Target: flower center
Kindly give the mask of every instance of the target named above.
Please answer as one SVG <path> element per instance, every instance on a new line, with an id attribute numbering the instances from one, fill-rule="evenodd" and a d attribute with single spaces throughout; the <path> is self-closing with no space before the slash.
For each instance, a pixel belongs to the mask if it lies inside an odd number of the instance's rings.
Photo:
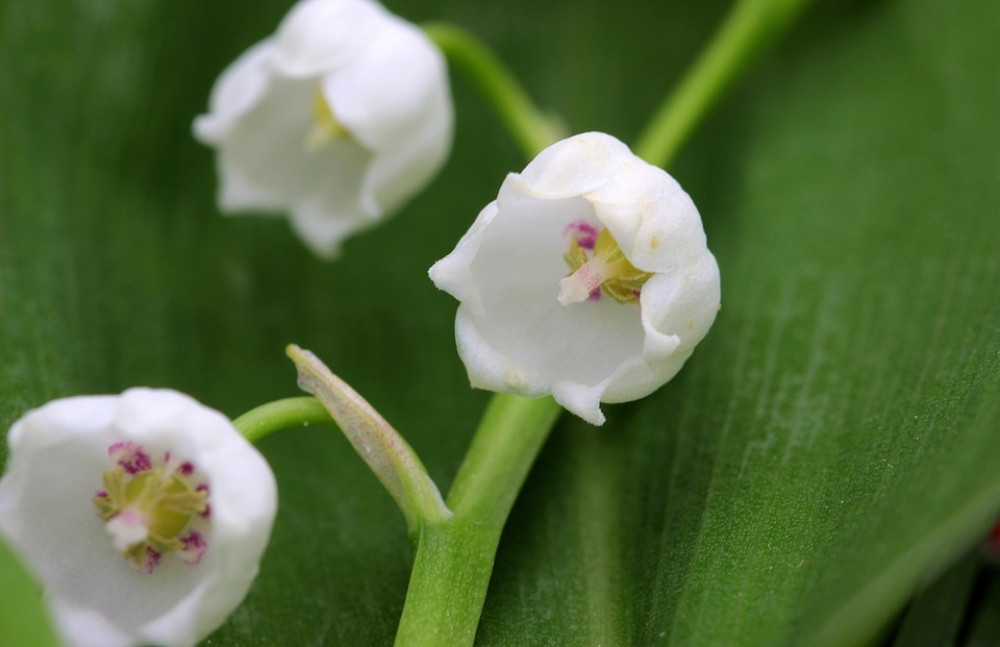
<path id="1" fill-rule="evenodd" d="M 208 486 L 195 484 L 195 471 L 192 463 L 172 461 L 168 452 L 161 461 L 154 461 L 142 447 L 128 443 L 117 443 L 108 450 L 115 465 L 103 473 L 103 489 L 97 492 L 92 500 L 114 545 L 137 571 L 151 574 L 165 555 L 175 553 L 188 564 L 199 562 L 207 545 L 202 534 L 191 527 L 209 514 Z"/>
<path id="2" fill-rule="evenodd" d="M 652 273 L 639 270 L 630 263 L 607 228 L 599 232 L 591 225 L 577 221 L 569 226 L 570 239 L 569 248 L 563 257 L 571 273 L 560 281 L 559 302 L 565 306 L 600 298 L 602 293 L 621 303 L 637 303 L 642 288 Z"/>
<path id="3" fill-rule="evenodd" d="M 317 87 L 314 96 L 311 109 L 312 126 L 306 137 L 305 148 L 307 152 L 314 152 L 324 147 L 336 139 L 349 136 L 349 132 L 343 124 L 335 117 L 331 108 L 325 98 L 321 88 Z"/>

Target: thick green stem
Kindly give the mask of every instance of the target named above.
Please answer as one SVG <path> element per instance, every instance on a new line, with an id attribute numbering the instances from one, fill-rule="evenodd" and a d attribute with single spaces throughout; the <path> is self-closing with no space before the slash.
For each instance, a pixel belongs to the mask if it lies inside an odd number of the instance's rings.
<path id="1" fill-rule="evenodd" d="M 456 515 L 477 517 L 494 524 L 503 524 L 543 443 L 561 411 L 561 407 L 550 397 L 532 399 L 499 393 L 494 395 L 484 415 L 473 441 L 448 494 L 447 503 Z"/>
<path id="2" fill-rule="evenodd" d="M 255 442 L 276 431 L 289 427 L 312 423 L 320 423 L 333 424 L 333 420 L 322 404 L 315 397 L 303 396 L 288 398 L 271 402 L 252 409 L 234 420 L 233 424 L 248 441 Z"/>
<path id="3" fill-rule="evenodd" d="M 432 23 L 424 26 L 424 31 L 438 46 L 453 65 L 460 69 L 469 77 L 492 106 L 511 133 L 524 154 L 530 159 L 547 146 L 562 138 L 563 134 L 556 121 L 539 110 L 516 79 L 490 51 L 470 33 L 458 27 L 442 23 Z"/>
<path id="4" fill-rule="evenodd" d="M 649 163 L 663 167 L 668 166 L 682 144 L 738 75 L 749 66 L 760 51 L 779 36 L 810 0 L 740 0 L 734 5 L 722 26 L 674 91 L 662 103 L 634 147 L 634 152 Z"/>
<path id="5" fill-rule="evenodd" d="M 395 645 L 410 647 L 447 645 L 457 647 L 473 643 L 492 570 L 496 551 L 504 525 L 516 498 L 561 409 L 551 398 L 529 399 L 499 393 L 493 397 L 447 498 L 447 504 L 455 515 L 448 520 L 427 524 L 421 529 L 405 604 Z"/>

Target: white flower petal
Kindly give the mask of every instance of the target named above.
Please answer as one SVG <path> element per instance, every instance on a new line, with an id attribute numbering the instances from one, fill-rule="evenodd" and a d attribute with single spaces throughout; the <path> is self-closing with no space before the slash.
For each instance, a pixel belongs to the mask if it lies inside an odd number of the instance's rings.
<path id="1" fill-rule="evenodd" d="M 442 166 L 451 147 L 453 116 L 445 64 L 439 51 L 419 29 L 390 14 L 372 0 L 304 0 L 293 7 L 274 37 L 256 46 L 225 71 L 213 92 L 210 113 L 195 120 L 195 136 L 217 149 L 220 179 L 219 204 L 222 211 L 259 212 L 283 211 L 292 215 L 293 227 L 312 250 L 323 257 L 335 256 L 343 239 L 389 215 L 427 184 Z"/>
<path id="2" fill-rule="evenodd" d="M 481 233 L 489 225 L 499 212 L 496 201 L 488 204 L 479 214 L 470 229 L 461 239 L 453 252 L 436 262 L 427 273 L 438 288 L 447 292 L 459 300 L 470 314 L 480 316 L 484 314 L 482 303 L 470 271 L 471 265 L 478 251 L 482 238 Z"/>
<path id="3" fill-rule="evenodd" d="M 229 215 L 239 212 L 251 211 L 264 213 L 281 210 L 287 201 L 282 195 L 248 177 L 245 170 L 234 159 L 233 155 L 224 150 L 220 150 L 216 163 L 218 175 L 222 180 L 218 197 L 218 206 L 220 211 Z"/>
<path id="4" fill-rule="evenodd" d="M 366 170 L 361 189 L 362 203 L 366 210 L 377 213 L 393 212 L 429 182 L 445 162 L 450 151 L 453 121 L 450 100 L 446 93 L 438 91 L 437 96 L 430 97 L 426 108 L 427 118 L 415 123 L 407 135 L 376 149 L 374 159 Z"/>
<path id="5" fill-rule="evenodd" d="M 572 381 L 559 381 L 552 384 L 552 396 L 559 404 L 591 424 L 598 426 L 603 425 L 606 419 L 599 406 L 605 387 L 605 382 L 589 387 Z"/>
<path id="6" fill-rule="evenodd" d="M 446 66 L 442 55 L 416 27 L 399 20 L 386 21 L 376 36 L 349 63 L 323 79 L 326 96 L 335 115 L 359 141 L 371 149 L 378 150 L 396 145 L 398 139 L 408 139 L 411 133 L 427 122 L 451 122 L 450 107 L 447 90 Z"/>
<path id="7" fill-rule="evenodd" d="M 596 132 L 588 132 L 562 141 L 545 149 L 532 160 L 520 175 L 526 187 L 535 197 L 553 199 L 581 196 L 602 186 L 617 175 L 622 164 L 637 159 L 622 142 L 607 134 Z"/>
<path id="8" fill-rule="evenodd" d="M 293 6 L 278 28 L 275 45 L 275 66 L 281 75 L 293 77 L 317 77 L 342 67 L 347 64 L 383 30 L 389 16 L 381 6 L 368 0 L 304 0 Z"/>
<path id="9" fill-rule="evenodd" d="M 222 415 L 174 391 L 133 389 L 119 396 L 92 396 L 57 400 L 25 415 L 9 433 L 10 459 L 7 472 L 0 482 L 0 528 L 41 579 L 60 629 L 69 644 L 102 646 L 154 644 L 191 646 L 219 625 L 244 597 L 256 573 L 257 565 L 268 539 L 276 508 L 275 482 L 267 464 Z M 167 555 L 151 574 L 137 572 L 116 550 L 92 501 L 102 486 L 102 473 L 109 468 L 109 448 L 120 442 L 133 443 L 151 455 L 184 458 L 209 490 L 210 514 L 201 521 L 208 545 L 203 559 L 193 566 Z"/>
<path id="10" fill-rule="evenodd" d="M 635 267 L 651 272 L 668 272 L 689 263 L 691 254 L 705 251 L 706 241 L 699 213 L 690 197 L 670 175 L 634 156 L 620 167 L 621 171 L 599 188 L 587 195 L 587 199 L 592 202 L 599 219 L 611 232 L 618 244 Z"/>
<path id="11" fill-rule="evenodd" d="M 290 215 L 292 226 L 309 248 L 318 256 L 329 259 L 335 258 L 339 255 L 341 242 L 347 234 L 359 231 L 367 225 L 375 224 L 370 214 L 365 212 L 358 203 L 350 203 L 333 206 L 337 204 L 337 194 L 331 191 L 328 200 L 319 195 L 316 199 L 301 202 L 295 206 Z M 331 218 L 329 214 L 335 214 L 337 218 Z"/>
<path id="12" fill-rule="evenodd" d="M 271 79 L 269 68 L 273 54 L 273 46 L 271 40 L 266 40 L 252 47 L 225 70 L 213 88 L 210 98 L 210 112 L 196 119 L 193 127 L 196 138 L 207 144 L 215 144 L 225 140 L 233 123 L 254 107 L 268 90 Z"/>
<path id="13" fill-rule="evenodd" d="M 553 395 L 564 407 L 596 425 L 604 421 L 599 402 L 621 402 L 646 396 L 677 373 L 712 323 L 719 306 L 719 277 L 716 262 L 707 248 L 698 213 L 689 197 L 669 175 L 632 155 L 624 145 L 607 135 L 589 132 L 561 142 L 543 151 L 521 174 L 511 174 L 502 185 L 496 201 L 487 206 L 453 252 L 432 267 L 429 274 L 436 285 L 461 301 L 455 325 L 458 348 L 473 386 L 528 396 Z M 567 306 L 559 302 L 561 280 L 570 272 L 564 257 L 574 231 L 596 232 L 606 228 L 634 267 L 653 274 L 642 287 L 638 303 L 620 303 L 604 294 Z"/>
<path id="14" fill-rule="evenodd" d="M 274 91 L 267 94 L 230 129 L 229 137 L 217 145 L 223 182 L 220 203 L 225 210 L 254 208 L 253 196 L 236 192 L 226 186 L 229 174 L 240 175 L 242 184 L 254 187 L 259 192 L 272 197 L 263 208 L 293 203 L 306 193 L 316 193 L 331 175 L 335 177 L 335 168 L 330 168 L 331 162 L 340 162 L 340 148 L 357 149 L 348 141 L 331 142 L 332 146 L 309 153 L 305 149 L 305 142 L 311 127 L 308 108 L 317 90 L 313 83 L 276 77 L 271 84 Z"/>

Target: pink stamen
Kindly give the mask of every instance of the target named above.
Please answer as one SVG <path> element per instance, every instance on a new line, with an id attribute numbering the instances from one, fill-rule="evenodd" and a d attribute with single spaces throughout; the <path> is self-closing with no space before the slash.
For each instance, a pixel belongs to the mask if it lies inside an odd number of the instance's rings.
<path id="1" fill-rule="evenodd" d="M 190 565 L 198 564 L 202 559 L 207 548 L 207 543 L 202 534 L 196 531 L 193 531 L 181 539 L 183 547 L 178 554 L 182 561 Z"/>
<path id="2" fill-rule="evenodd" d="M 199 484 L 194 491 L 205 492 L 207 500 L 209 494 L 209 486 L 206 484 Z M 206 519 L 210 516 L 211 509 L 210 505 L 206 503 L 205 509 L 199 516 Z"/>
<path id="3" fill-rule="evenodd" d="M 162 553 L 150 547 L 146 547 L 146 559 L 142 565 L 138 570 L 145 574 L 152 574 L 154 571 L 160 564 L 162 560 Z"/>
<path id="4" fill-rule="evenodd" d="M 564 231 L 564 235 L 568 235 L 573 240 L 583 249 L 590 251 L 594 249 L 597 238 L 600 232 L 598 228 L 591 224 L 583 220 L 577 220 L 569 224 Z"/>
<path id="5" fill-rule="evenodd" d="M 137 446 L 130 442 L 126 441 L 115 443 L 108 448 L 109 455 L 115 460 L 116 464 L 122 467 L 125 472 L 132 475 L 152 469 L 152 462 L 150 456 L 142 450 L 141 446 Z"/>

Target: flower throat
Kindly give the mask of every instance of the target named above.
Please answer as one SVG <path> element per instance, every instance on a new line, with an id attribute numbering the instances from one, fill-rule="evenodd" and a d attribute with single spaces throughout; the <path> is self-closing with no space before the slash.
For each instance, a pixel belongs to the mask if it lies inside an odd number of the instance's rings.
<path id="1" fill-rule="evenodd" d="M 569 227 L 573 231 L 568 250 L 563 257 L 571 273 L 560 282 L 559 302 L 565 306 L 589 300 L 597 300 L 604 294 L 620 303 L 637 303 L 642 288 L 653 273 L 639 270 L 632 265 L 616 242 L 608 229 L 602 229 L 595 237 L 596 229 L 587 223 L 574 223 Z"/>

